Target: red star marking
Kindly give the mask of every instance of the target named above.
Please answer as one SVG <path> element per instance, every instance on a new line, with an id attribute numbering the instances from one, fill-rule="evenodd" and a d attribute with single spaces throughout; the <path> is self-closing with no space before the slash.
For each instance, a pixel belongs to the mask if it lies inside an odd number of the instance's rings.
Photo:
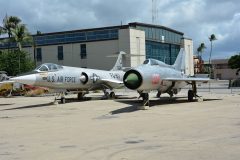
<path id="1" fill-rule="evenodd" d="M 153 74 L 152 77 L 152 84 L 154 85 L 159 84 L 160 80 L 160 75 L 158 74 Z"/>

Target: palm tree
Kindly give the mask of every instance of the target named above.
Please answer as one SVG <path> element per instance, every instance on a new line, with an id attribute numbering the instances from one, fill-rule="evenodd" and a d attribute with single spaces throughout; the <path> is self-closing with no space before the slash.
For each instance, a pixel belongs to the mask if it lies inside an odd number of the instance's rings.
<path id="1" fill-rule="evenodd" d="M 212 51 L 213 45 L 213 41 L 218 39 L 216 37 L 214 34 L 211 34 L 209 38 L 211 45 L 210 53 L 209 60 L 209 70 L 210 68 L 209 73 L 211 77 L 211 68 L 212 70 L 211 64 L 212 66 L 211 61 Z"/>
<path id="2" fill-rule="evenodd" d="M 12 35 L 11 40 L 14 42 L 16 42 L 19 52 L 19 57 L 18 55 L 19 61 L 19 74 L 20 72 L 20 55 L 22 51 L 22 45 L 25 43 L 31 43 L 33 42 L 33 38 L 32 37 L 28 31 L 25 24 L 19 24 L 13 29 L 11 29 L 11 33 Z"/>
<path id="3" fill-rule="evenodd" d="M 198 55 L 200 57 L 202 57 L 202 53 L 205 51 L 203 50 L 207 48 L 206 47 L 204 43 L 201 43 L 197 49 Z M 201 54 L 201 55 L 200 56 L 200 54 Z"/>
<path id="4" fill-rule="evenodd" d="M 7 39 L 8 47 L 8 52 L 7 52 L 9 55 L 10 45 L 10 39 L 12 35 L 12 29 L 14 29 L 20 22 L 21 24 L 21 19 L 15 16 L 8 16 L 6 15 L 3 20 L 2 26 L 0 26 L 0 35 L 3 34 L 7 34 L 8 36 L 8 41 Z"/>
<path id="5" fill-rule="evenodd" d="M 32 40 L 32 37 L 28 31 L 28 29 L 27 29 L 25 24 L 21 24 L 17 25 L 13 30 L 12 28 L 11 34 L 12 32 L 12 37 L 11 39 L 15 42 L 17 43 L 17 48 L 18 46 L 19 51 L 22 51 L 22 44 L 28 42 L 32 42 L 33 38 Z"/>
<path id="6" fill-rule="evenodd" d="M 213 33 L 209 38 L 211 44 L 210 55 L 209 59 L 209 63 L 211 63 L 211 58 L 213 45 L 213 41 L 218 39 L 216 37 Z"/>
<path id="7" fill-rule="evenodd" d="M 21 23 L 21 19 L 15 16 L 9 16 L 8 18 L 7 14 L 3 20 L 3 25 L 4 26 L 0 27 L 1 28 L 1 32 L 3 33 L 7 33 L 8 34 L 8 38 L 9 38 L 13 35 L 12 34 L 11 30 L 15 28 L 16 28 L 17 25 Z"/>

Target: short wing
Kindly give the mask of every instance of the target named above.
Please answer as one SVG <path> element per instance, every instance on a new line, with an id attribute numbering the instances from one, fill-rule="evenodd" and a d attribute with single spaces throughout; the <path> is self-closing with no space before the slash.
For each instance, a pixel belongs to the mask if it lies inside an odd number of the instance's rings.
<path id="1" fill-rule="evenodd" d="M 114 79 L 102 79 L 100 80 L 106 83 L 110 83 L 119 84 L 123 84 L 123 81 L 116 80 Z"/>
<path id="2" fill-rule="evenodd" d="M 104 85 L 108 87 L 110 89 L 119 88 L 123 87 L 123 81 L 121 81 L 113 79 L 101 79 L 102 84 L 104 87 Z"/>
<path id="3" fill-rule="evenodd" d="M 172 81 L 177 81 L 192 82 L 192 81 L 199 82 L 207 82 L 211 80 L 208 78 L 198 78 L 191 77 L 187 78 L 165 78 L 161 80 Z"/>

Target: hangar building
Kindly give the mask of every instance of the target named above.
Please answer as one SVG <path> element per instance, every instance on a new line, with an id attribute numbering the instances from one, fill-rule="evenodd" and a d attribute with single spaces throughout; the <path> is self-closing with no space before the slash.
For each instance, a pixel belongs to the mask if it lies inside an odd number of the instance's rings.
<path id="1" fill-rule="evenodd" d="M 43 63 L 55 63 L 68 66 L 101 69 L 110 70 L 114 65 L 119 51 L 123 51 L 132 56 L 124 56 L 123 65 L 127 67 L 134 67 L 142 63 L 147 58 L 154 58 L 162 61 L 168 64 L 173 64 L 181 47 L 185 48 L 187 61 L 186 62 L 187 68 L 186 73 L 193 76 L 193 47 L 192 40 L 184 38 L 184 33 L 163 26 L 134 22 L 126 25 L 112 26 L 108 27 L 85 29 L 60 32 L 45 33 L 34 35 L 33 34 L 35 45 L 34 47 L 29 45 L 24 47 L 25 51 L 29 52 L 32 57 L 35 61 L 37 66 Z M 0 44 L 0 49 L 6 49 L 7 44 Z M 16 47 L 15 44 L 11 44 L 11 47 Z M 110 56 L 115 54 L 116 56 Z"/>

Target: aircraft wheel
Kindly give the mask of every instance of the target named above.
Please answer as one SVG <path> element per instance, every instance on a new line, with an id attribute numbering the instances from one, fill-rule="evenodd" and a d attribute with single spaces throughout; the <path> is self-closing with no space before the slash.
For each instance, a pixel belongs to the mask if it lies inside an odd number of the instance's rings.
<path id="1" fill-rule="evenodd" d="M 64 104 L 65 104 L 65 97 L 61 97 L 61 103 Z"/>
<path id="2" fill-rule="evenodd" d="M 115 99 L 116 97 L 115 93 L 113 92 L 110 93 L 110 98 Z"/>
<path id="3" fill-rule="evenodd" d="M 194 94 L 193 90 L 189 90 L 188 93 L 188 101 L 193 101 Z"/>
<path id="4" fill-rule="evenodd" d="M 83 100 L 83 98 L 84 94 L 81 92 L 79 93 L 78 94 L 78 98 L 77 96 L 78 100 Z"/>
<path id="5" fill-rule="evenodd" d="M 107 92 L 105 92 L 105 98 L 108 99 L 110 98 L 110 94 Z"/>

